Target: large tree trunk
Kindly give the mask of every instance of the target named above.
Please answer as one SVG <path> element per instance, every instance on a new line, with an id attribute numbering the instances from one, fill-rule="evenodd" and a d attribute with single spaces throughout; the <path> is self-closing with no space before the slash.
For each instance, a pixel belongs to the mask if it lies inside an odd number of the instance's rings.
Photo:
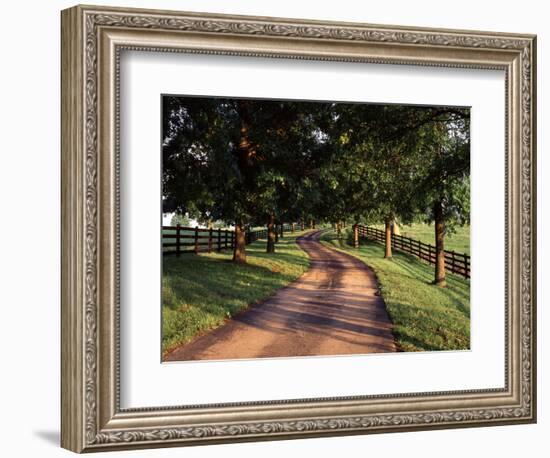
<path id="1" fill-rule="evenodd" d="M 305 226 L 304 219 L 302 219 L 301 222 L 301 231 L 304 231 L 305 230 Z"/>
<path id="2" fill-rule="evenodd" d="M 341 237 L 341 234 L 342 224 L 340 220 L 336 223 L 337 232 L 337 236 L 340 240 Z"/>
<path id="3" fill-rule="evenodd" d="M 238 145 L 235 152 L 237 156 L 237 162 L 240 173 L 243 178 L 242 185 L 244 189 L 248 188 L 252 179 L 250 171 L 252 167 L 255 154 L 255 148 L 249 137 L 249 132 L 251 121 L 249 109 L 249 102 L 246 100 L 241 100 L 237 102 L 237 109 L 240 120 L 240 137 Z M 244 223 L 241 217 L 237 217 L 235 224 L 235 241 L 233 257 L 233 262 L 238 263 L 246 263 L 246 236 Z"/>
<path id="4" fill-rule="evenodd" d="M 267 242 L 266 252 L 271 253 L 275 252 L 276 233 L 274 216 L 272 213 L 269 218 L 268 224 L 267 227 L 268 231 Z"/>
<path id="5" fill-rule="evenodd" d="M 441 287 L 445 287 L 446 285 L 444 240 L 445 232 L 445 224 L 443 214 L 443 204 L 441 200 L 438 200 L 434 206 L 435 232 L 436 251 L 435 274 L 434 284 Z"/>
<path id="6" fill-rule="evenodd" d="M 392 218 L 388 216 L 385 220 L 385 258 L 391 258 L 392 256 L 392 241 L 391 234 L 392 236 L 391 227 Z"/>
<path id="7" fill-rule="evenodd" d="M 284 238 L 284 223 L 281 223 L 280 226 L 280 237 L 283 238 Z"/>
<path id="8" fill-rule="evenodd" d="M 246 263 L 246 247 L 245 228 L 242 220 L 238 220 L 235 224 L 235 242 L 233 256 L 233 262 L 238 263 Z"/>

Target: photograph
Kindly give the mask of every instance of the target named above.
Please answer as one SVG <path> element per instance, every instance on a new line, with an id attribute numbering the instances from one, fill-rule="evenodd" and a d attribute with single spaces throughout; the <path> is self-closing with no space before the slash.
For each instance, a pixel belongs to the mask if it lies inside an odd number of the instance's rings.
<path id="1" fill-rule="evenodd" d="M 341 101 L 286 100 L 161 94 L 162 213 L 159 231 L 162 248 L 162 362 L 355 355 L 402 352 L 465 351 L 470 350 L 470 107 L 390 104 Z"/>
<path id="2" fill-rule="evenodd" d="M 371 435 L 361 443 L 386 453 L 389 445 L 402 444 L 392 454 L 426 455 L 426 440 L 403 444 L 381 434 L 403 432 L 404 441 L 429 431 L 433 450 L 442 450 L 457 433 L 472 438 L 484 434 L 503 451 L 538 450 L 537 422 L 541 368 L 537 285 L 541 286 L 541 200 L 536 181 L 545 173 L 537 162 L 537 85 L 541 69 L 537 34 L 546 31 L 531 4 L 522 9 L 475 3 L 450 15 L 416 5 L 338 8 L 329 13 L 293 2 L 291 10 L 205 5 L 164 11 L 162 2 L 154 6 L 62 5 L 61 18 L 54 19 L 40 4 L 40 46 L 50 41 L 52 53 L 39 53 L 48 63 L 58 61 L 57 76 L 30 97 L 46 97 L 40 107 L 60 106 L 59 115 L 34 124 L 61 149 L 58 163 L 38 149 L 29 183 L 39 183 L 40 192 L 13 200 L 15 206 L 42 199 L 48 189 L 57 207 L 59 281 L 50 278 L 51 264 L 30 291 L 27 275 L 16 292 L 40 291 L 37 310 L 49 317 L 35 320 L 31 341 L 42 351 L 46 332 L 59 347 L 57 381 L 34 403 L 59 399 L 59 445 L 77 453 L 148 449 L 200 445 L 211 451 L 265 441 L 316 443 L 324 437 Z M 21 103 L 22 91 L 12 91 L 18 109 L 9 114 L 20 128 L 10 151 L 17 151 L 28 134 L 29 103 Z M 43 307 L 41 283 L 58 286 L 60 314 Z M 463 440 L 455 451 L 460 456 L 476 454 L 477 440 Z M 19 174 L 10 172 L 10 189 L 27 192 Z M 57 185 L 42 182 L 50 166 Z M 21 257 L 21 245 L 11 244 L 24 262 L 42 257 Z M 35 230 L 35 224 L 18 225 L 17 232 Z M 57 212 L 33 205 L 51 216 Z M 17 360 L 26 352 L 9 352 Z"/>

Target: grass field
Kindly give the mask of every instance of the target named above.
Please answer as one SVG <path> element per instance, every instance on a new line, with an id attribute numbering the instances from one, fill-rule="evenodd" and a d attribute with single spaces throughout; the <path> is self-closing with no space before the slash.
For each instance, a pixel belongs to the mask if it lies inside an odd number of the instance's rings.
<path id="1" fill-rule="evenodd" d="M 440 288 L 431 284 L 434 273 L 433 267 L 421 262 L 413 256 L 395 251 L 392 259 L 384 259 L 384 249 L 381 244 L 363 240 L 359 249 L 355 249 L 349 246 L 346 238 L 338 239 L 334 231 L 329 231 L 322 235 L 323 243 L 351 254 L 362 260 L 374 270 L 379 281 L 381 292 L 391 319 L 394 324 L 394 334 L 401 349 L 407 351 L 459 350 L 470 349 L 470 301 L 469 281 L 452 274 L 447 274 L 447 288 Z"/>
<path id="2" fill-rule="evenodd" d="M 454 251 L 458 253 L 463 253 L 470 254 L 470 226 L 467 225 L 462 227 L 456 227 L 456 230 L 454 234 L 449 234 L 445 236 L 445 250 Z M 422 223 L 415 223 L 411 225 L 399 225 L 400 235 L 421 241 L 428 244 L 435 245 L 434 226 L 433 224 L 430 225 Z M 383 225 L 375 225 L 378 229 L 383 229 Z"/>
<path id="3" fill-rule="evenodd" d="M 265 240 L 256 241 L 246 247 L 248 265 L 238 265 L 231 262 L 231 250 L 219 253 L 184 254 L 179 257 L 167 256 L 163 257 L 162 303 L 162 348 L 164 353 L 206 331 L 221 325 L 229 318 L 250 305 L 261 301 L 300 276 L 309 266 L 309 259 L 295 242 L 296 237 L 306 232 L 287 233 L 276 245 L 276 254 L 265 254 Z"/>
<path id="4" fill-rule="evenodd" d="M 470 254 L 470 225 L 460 227 L 456 227 L 456 233 L 446 235 L 445 240 L 445 250 L 454 251 L 458 253 L 463 253 Z M 409 226 L 400 226 L 401 235 L 412 238 L 421 240 L 421 241 L 435 246 L 434 233 L 434 226 L 420 223 L 416 223 Z"/>

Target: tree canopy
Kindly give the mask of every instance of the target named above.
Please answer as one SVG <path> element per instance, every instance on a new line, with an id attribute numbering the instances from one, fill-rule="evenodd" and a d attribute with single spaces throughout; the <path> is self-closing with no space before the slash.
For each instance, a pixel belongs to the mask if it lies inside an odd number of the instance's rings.
<path id="1" fill-rule="evenodd" d="M 163 211 L 189 216 L 200 221 L 222 221 L 237 227 L 303 220 L 328 221 L 377 222 L 397 219 L 406 223 L 416 220 L 444 223 L 443 235 L 455 225 L 469 223 L 469 108 L 325 102 L 165 96 L 163 100 L 163 177 Z"/>

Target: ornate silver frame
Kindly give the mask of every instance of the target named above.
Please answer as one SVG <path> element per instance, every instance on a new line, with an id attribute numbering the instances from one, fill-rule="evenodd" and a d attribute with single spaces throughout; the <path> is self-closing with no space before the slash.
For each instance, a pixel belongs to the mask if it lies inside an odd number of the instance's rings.
<path id="1" fill-rule="evenodd" d="M 261 440 L 534 422 L 536 418 L 536 351 L 535 302 L 536 287 L 535 114 L 536 36 L 526 35 L 342 23 L 85 6 L 78 6 L 62 11 L 62 395 L 61 446 L 77 452 L 257 440 Z M 506 340 L 505 389 L 369 396 L 123 410 L 119 406 L 118 349 L 118 62 L 121 49 L 312 59 L 505 70 L 506 76 L 506 162 Z"/>

